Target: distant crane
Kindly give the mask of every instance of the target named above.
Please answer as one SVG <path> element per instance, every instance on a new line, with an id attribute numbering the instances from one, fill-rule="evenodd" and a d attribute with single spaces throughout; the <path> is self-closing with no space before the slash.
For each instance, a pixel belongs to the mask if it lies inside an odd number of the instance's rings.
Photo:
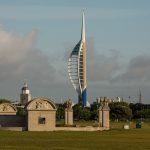
<path id="1" fill-rule="evenodd" d="M 139 87 L 139 103 L 142 104 L 142 98 L 141 89 Z"/>
<path id="2" fill-rule="evenodd" d="M 141 113 L 144 108 L 143 107 L 142 97 L 141 90 L 141 89 L 139 87 L 139 104 L 141 104 Z M 140 123 L 141 123 L 143 119 L 142 118 L 142 112 L 141 114 Z"/>

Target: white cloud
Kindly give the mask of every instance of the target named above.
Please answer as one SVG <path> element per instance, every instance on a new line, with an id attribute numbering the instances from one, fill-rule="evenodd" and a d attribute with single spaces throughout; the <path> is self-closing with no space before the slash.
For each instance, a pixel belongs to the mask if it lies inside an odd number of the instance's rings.
<path id="1" fill-rule="evenodd" d="M 37 36 L 37 31 L 32 31 L 24 36 L 13 33 L 5 30 L 1 28 L 0 31 L 0 96 L 7 98 L 7 97 L 12 98 L 16 97 L 19 98 L 19 94 L 20 90 L 19 87 L 22 83 L 24 79 L 28 80 L 32 94 L 36 96 L 43 96 L 57 98 L 57 102 L 61 97 L 64 98 L 73 97 L 75 102 L 77 101 L 76 99 L 77 95 L 70 83 L 68 78 L 67 67 L 67 59 L 69 52 L 66 54 L 65 52 L 65 58 L 61 55 L 55 62 L 51 58 L 52 56 L 48 57 L 39 50 L 36 49 L 34 44 Z M 150 59 L 149 54 L 141 55 L 135 57 L 130 60 L 127 67 L 122 69 L 122 61 L 120 57 L 120 53 L 116 50 L 110 50 L 108 55 L 102 55 L 99 50 L 95 50 L 93 38 L 87 38 L 87 48 L 88 54 L 87 63 L 88 89 L 88 93 L 89 101 L 93 101 L 98 96 L 121 97 L 125 97 L 132 96 L 137 97 L 138 88 L 141 87 L 144 91 L 145 101 L 149 101 L 147 99 L 149 93 L 148 89 L 150 84 Z M 72 44 L 68 44 L 67 49 L 69 49 L 73 48 Z M 56 52 L 54 56 L 57 56 Z"/>
<path id="2" fill-rule="evenodd" d="M 145 85 L 150 85 L 150 56 L 147 52 L 147 54 L 143 54 L 136 56 L 130 60 L 128 65 L 124 73 L 119 75 L 115 78 L 114 77 L 115 82 L 122 83 L 130 85 L 136 85 L 140 86 Z"/>
<path id="3" fill-rule="evenodd" d="M 88 54 L 87 63 L 87 68 L 88 66 L 87 72 L 88 76 L 88 80 L 92 82 L 107 82 L 111 81 L 111 80 L 117 73 L 120 69 L 119 57 L 120 55 L 119 51 L 112 49 L 113 50 L 109 50 L 109 55 L 104 55 L 99 52 L 95 50 L 94 43 L 94 41 L 91 37 L 89 40 L 88 38 L 87 47 Z"/>
<path id="4" fill-rule="evenodd" d="M 37 31 L 32 31 L 24 36 L 17 33 L 10 32 L 0 27 L 0 97 L 11 99 L 19 99 L 19 95 L 25 78 L 29 85 L 30 90 L 33 97 L 42 96 L 51 98 L 54 98 L 56 102 L 60 100 L 61 97 L 66 98 L 71 97 L 74 92 L 73 88 L 70 89 L 71 85 L 69 82 L 67 68 L 67 58 L 65 61 L 62 57 L 64 56 L 57 55 L 55 51 L 54 56 L 46 56 L 42 51 L 35 48 L 35 43 L 37 36 Z M 67 92 L 71 90 L 73 92 Z"/>
<path id="5" fill-rule="evenodd" d="M 26 35 L 24 36 L 19 35 L 16 33 L 12 33 L 7 31 L 3 29 L 0 29 L 0 83 L 4 83 L 0 85 L 0 89 L 4 88 L 7 83 L 11 83 L 9 89 L 16 91 L 14 90 L 16 89 L 10 88 L 14 86 L 16 82 L 20 82 L 21 79 L 22 83 L 24 79 L 26 79 L 33 82 L 31 84 L 44 86 L 46 85 L 54 82 L 55 81 L 55 77 L 56 71 L 51 62 L 50 64 L 50 58 L 49 58 L 39 50 L 35 48 L 34 44 L 36 37 L 37 32 L 36 31 L 32 31 Z M 2 95 L 4 95 L 4 93 L 0 93 Z"/>

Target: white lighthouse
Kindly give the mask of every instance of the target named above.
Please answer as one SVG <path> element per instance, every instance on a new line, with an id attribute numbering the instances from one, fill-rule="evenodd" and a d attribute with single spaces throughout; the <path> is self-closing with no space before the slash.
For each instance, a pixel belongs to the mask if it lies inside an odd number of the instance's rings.
<path id="1" fill-rule="evenodd" d="M 22 88 L 20 96 L 20 101 L 21 105 L 25 105 L 26 104 L 31 100 L 31 96 L 30 91 L 26 82 L 25 82 L 23 87 Z"/>

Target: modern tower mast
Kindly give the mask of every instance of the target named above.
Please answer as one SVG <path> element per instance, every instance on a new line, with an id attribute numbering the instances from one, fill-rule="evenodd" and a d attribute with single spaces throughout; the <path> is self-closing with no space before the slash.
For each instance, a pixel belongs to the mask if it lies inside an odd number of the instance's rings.
<path id="1" fill-rule="evenodd" d="M 81 38 L 79 42 L 76 45 L 72 51 L 69 58 L 68 65 L 68 69 L 69 77 L 71 81 L 73 86 L 78 94 L 78 102 L 82 104 L 83 106 L 87 106 L 86 93 L 86 89 L 87 85 L 86 80 L 86 48 L 85 31 L 85 26 L 84 15 L 84 11 L 82 14 L 82 23 L 81 34 Z"/>

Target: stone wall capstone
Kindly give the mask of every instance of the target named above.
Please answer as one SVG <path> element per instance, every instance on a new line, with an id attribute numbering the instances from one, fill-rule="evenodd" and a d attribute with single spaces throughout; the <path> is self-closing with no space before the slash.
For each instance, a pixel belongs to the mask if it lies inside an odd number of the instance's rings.
<path id="1" fill-rule="evenodd" d="M 15 106 L 9 103 L 1 103 L 0 106 L 0 115 L 16 115 L 17 110 Z"/>

